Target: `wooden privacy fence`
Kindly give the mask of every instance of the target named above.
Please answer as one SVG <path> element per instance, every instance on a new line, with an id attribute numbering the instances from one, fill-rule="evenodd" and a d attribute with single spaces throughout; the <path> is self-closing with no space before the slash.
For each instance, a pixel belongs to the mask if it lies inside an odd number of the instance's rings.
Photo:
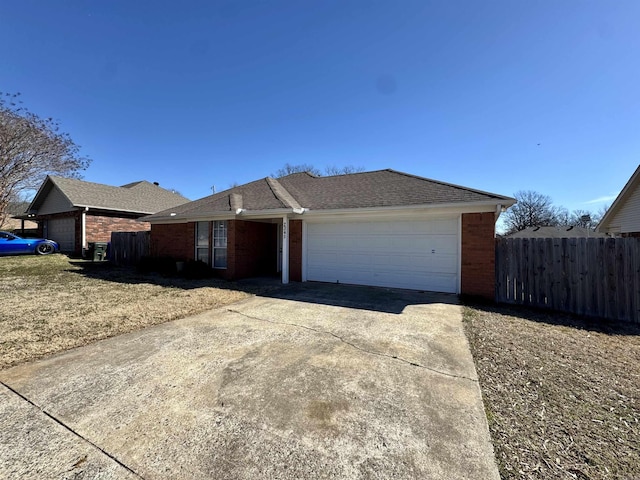
<path id="1" fill-rule="evenodd" d="M 111 261 L 118 265 L 134 265 L 138 263 L 141 257 L 149 256 L 150 252 L 150 231 L 139 231 L 137 232 L 112 232 L 111 237 Z"/>
<path id="2" fill-rule="evenodd" d="M 640 238 L 568 238 L 560 239 L 516 238 L 512 239 L 500 239 L 496 241 L 496 301 L 547 308 L 584 315 L 636 322 L 640 322 Z"/>

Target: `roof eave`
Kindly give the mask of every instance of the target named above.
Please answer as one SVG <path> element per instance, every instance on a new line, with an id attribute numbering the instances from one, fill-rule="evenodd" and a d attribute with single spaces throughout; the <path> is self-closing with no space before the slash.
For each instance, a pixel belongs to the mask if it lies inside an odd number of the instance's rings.
<path id="1" fill-rule="evenodd" d="M 159 216 L 151 215 L 147 217 L 143 217 L 139 220 L 153 223 L 183 223 L 200 221 L 223 220 L 241 219 L 262 218 L 279 217 L 293 213 L 295 213 L 293 208 L 282 208 L 280 209 L 254 210 L 242 210 L 237 213 L 233 211 L 226 211 L 202 213 L 166 215 Z"/>
<path id="2" fill-rule="evenodd" d="M 54 187 L 58 188 L 68 201 L 69 200 L 66 194 L 59 189 L 51 177 L 52 176 L 47 175 L 47 176 L 39 188 L 36 194 L 31 202 L 27 208 L 26 213 L 32 213 L 34 208 L 39 207 L 51 190 Z M 37 208 L 34 212 L 37 213 Z"/>
<path id="3" fill-rule="evenodd" d="M 516 203 L 515 199 L 494 199 L 496 200 L 471 202 L 458 202 L 421 204 L 411 205 L 370 207 L 312 210 L 305 211 L 304 216 L 311 216 L 344 215 L 349 215 L 361 213 L 373 214 L 378 213 L 385 213 L 405 211 L 405 212 L 446 210 L 464 213 L 495 212 L 497 206 L 501 206 L 507 208 Z"/>
<path id="4" fill-rule="evenodd" d="M 640 181 L 640 165 L 639 165 L 607 211 L 596 228 L 596 231 L 601 232 L 608 226 L 608 224 L 622 206 L 628 197 L 638 185 Z"/>
<path id="5" fill-rule="evenodd" d="M 149 211 L 142 211 L 138 210 L 124 209 L 109 207 L 99 206 L 95 205 L 77 204 L 72 205 L 77 208 L 98 210 L 114 212 L 119 212 L 132 213 L 144 215 L 151 215 L 155 212 Z"/>
<path id="6" fill-rule="evenodd" d="M 201 221 L 243 219 L 248 220 L 262 218 L 278 217 L 288 215 L 309 217 L 339 215 L 369 214 L 403 212 L 436 211 L 448 211 L 454 213 L 466 213 L 495 212 L 497 207 L 509 207 L 516 203 L 516 199 L 494 199 L 485 201 L 469 202 L 455 202 L 436 204 L 424 204 L 391 206 L 330 209 L 294 209 L 290 208 L 259 210 L 243 210 L 239 213 L 230 211 L 193 214 L 184 214 L 143 217 L 139 220 L 154 224 L 175 223 L 183 223 Z"/>

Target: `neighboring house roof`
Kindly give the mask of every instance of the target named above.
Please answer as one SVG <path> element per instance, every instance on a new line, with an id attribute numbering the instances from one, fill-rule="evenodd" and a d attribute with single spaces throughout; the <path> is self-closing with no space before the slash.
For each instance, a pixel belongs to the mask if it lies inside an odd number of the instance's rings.
<path id="1" fill-rule="evenodd" d="M 75 179 L 52 176 L 48 176 L 41 187 L 28 208 L 27 213 L 37 214 L 51 192 L 57 190 L 56 194 L 69 202 L 67 204 L 70 208 L 87 207 L 94 209 L 132 213 L 149 214 L 189 202 L 189 200 L 183 196 L 146 181 L 140 181 L 117 187 Z"/>
<path id="2" fill-rule="evenodd" d="M 598 231 L 610 233 L 633 233 L 640 232 L 640 167 L 639 165 L 611 206 L 606 212 L 597 228 Z"/>
<path id="3" fill-rule="evenodd" d="M 284 211 L 299 213 L 306 211 L 329 211 L 371 208 L 425 206 L 449 206 L 463 204 L 478 204 L 510 206 L 515 203 L 515 199 L 491 193 L 420 177 L 387 169 L 377 171 L 322 177 L 306 173 L 296 173 L 276 179 L 268 177 L 233 188 L 144 218 L 145 221 L 170 220 L 174 221 L 194 219 L 215 215 L 232 215 L 248 212 Z"/>
<path id="4" fill-rule="evenodd" d="M 25 210 L 29 204 L 29 202 L 24 202 L 20 201 L 18 202 L 9 202 L 6 211 L 6 215 L 4 217 L 0 215 L 0 229 L 5 230 L 10 230 L 21 229 L 23 225 L 23 221 L 20 216 Z M 24 229 L 34 229 L 38 226 L 35 222 L 24 220 Z"/>
<path id="5" fill-rule="evenodd" d="M 606 234 L 594 231 L 590 229 L 576 226 L 541 226 L 539 227 L 529 227 L 523 230 L 505 236 L 502 238 L 591 238 L 606 237 Z"/>

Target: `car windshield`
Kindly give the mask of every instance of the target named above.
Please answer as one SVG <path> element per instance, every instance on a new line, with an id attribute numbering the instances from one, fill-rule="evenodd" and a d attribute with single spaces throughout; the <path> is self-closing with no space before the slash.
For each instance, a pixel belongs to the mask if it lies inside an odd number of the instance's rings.
<path id="1" fill-rule="evenodd" d="M 4 239 L 8 240 L 15 239 L 19 239 L 22 237 L 18 237 L 18 236 L 8 232 L 0 232 L 0 239 Z"/>

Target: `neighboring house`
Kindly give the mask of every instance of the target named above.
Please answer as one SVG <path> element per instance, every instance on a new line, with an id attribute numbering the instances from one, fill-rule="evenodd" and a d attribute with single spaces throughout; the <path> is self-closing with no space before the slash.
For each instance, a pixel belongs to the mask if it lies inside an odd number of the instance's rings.
<path id="1" fill-rule="evenodd" d="M 598 231 L 617 236 L 625 236 L 640 237 L 640 165 L 638 167 L 611 206 L 606 212 L 597 228 Z"/>
<path id="2" fill-rule="evenodd" d="M 59 242 L 61 251 L 76 255 L 81 255 L 89 242 L 109 242 L 113 231 L 138 231 L 150 229 L 150 224 L 137 220 L 141 217 L 188 202 L 189 200 L 178 194 L 146 181 L 140 181 L 118 187 L 67 178 L 48 176 L 38 191 L 23 217 L 39 222 L 41 236 Z"/>
<path id="3" fill-rule="evenodd" d="M 224 278 L 235 279 L 259 275 L 280 274 L 283 283 L 293 281 L 313 281 L 393 287 L 494 297 L 495 222 L 502 211 L 516 202 L 512 198 L 419 177 L 392 170 L 377 171 L 324 177 L 317 177 L 307 173 L 297 173 L 276 179 L 267 177 L 143 218 L 151 223 L 151 255 L 203 260 Z"/>
<path id="4" fill-rule="evenodd" d="M 502 238 L 603 238 L 608 236 L 606 234 L 582 227 L 574 226 L 541 226 L 537 227 L 529 227 L 523 230 L 505 236 Z"/>
<path id="5" fill-rule="evenodd" d="M 20 214 L 24 212 L 26 207 L 28 206 L 28 202 L 10 202 L 7 211 L 8 215 L 0 225 L 0 230 L 11 231 L 20 236 L 36 234 L 38 226 L 36 222 L 31 221 L 20 218 Z"/>

